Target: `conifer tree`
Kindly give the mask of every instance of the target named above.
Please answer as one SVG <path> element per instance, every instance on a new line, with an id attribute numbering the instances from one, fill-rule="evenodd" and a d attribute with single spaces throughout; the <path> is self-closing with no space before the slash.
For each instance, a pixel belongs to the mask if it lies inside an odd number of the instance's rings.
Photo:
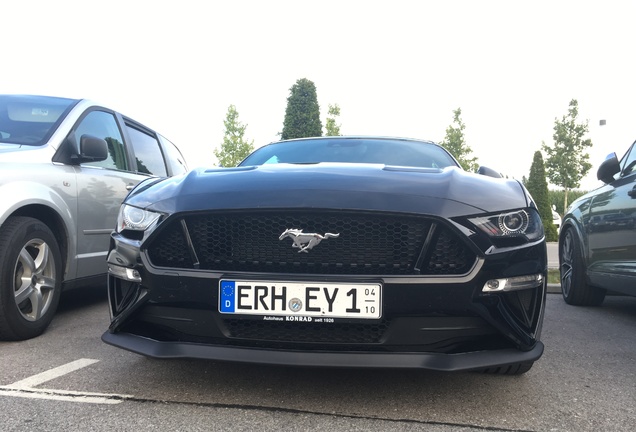
<path id="1" fill-rule="evenodd" d="M 306 78 L 301 78 L 290 88 L 290 94 L 287 100 L 287 104 L 282 133 L 281 134 L 281 139 L 287 139 L 322 136 L 322 124 L 320 118 L 320 113 L 315 84 Z"/>
<path id="2" fill-rule="evenodd" d="M 547 241 L 557 241 L 558 237 L 557 230 L 553 222 L 552 211 L 546 175 L 542 153 L 539 151 L 535 151 L 533 160 L 528 178 L 525 185 L 535 202 L 539 211 L 544 226 Z"/>

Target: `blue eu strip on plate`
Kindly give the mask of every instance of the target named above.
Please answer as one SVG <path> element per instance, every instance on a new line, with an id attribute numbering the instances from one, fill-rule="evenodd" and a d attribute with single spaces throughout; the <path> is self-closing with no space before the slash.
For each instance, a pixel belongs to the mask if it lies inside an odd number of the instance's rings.
<path id="1" fill-rule="evenodd" d="M 223 313 L 231 313 L 235 312 L 235 281 L 221 281 L 220 298 L 220 311 Z"/>

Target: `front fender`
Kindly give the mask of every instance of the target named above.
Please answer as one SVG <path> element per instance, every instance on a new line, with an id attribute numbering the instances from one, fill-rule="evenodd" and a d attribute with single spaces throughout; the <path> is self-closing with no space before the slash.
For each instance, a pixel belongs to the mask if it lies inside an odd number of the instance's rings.
<path id="1" fill-rule="evenodd" d="M 559 234 L 559 261 L 560 263 L 562 246 L 565 234 L 567 230 L 572 229 L 577 237 L 581 248 L 581 255 L 585 262 L 589 262 L 589 249 L 588 238 L 585 234 L 590 223 L 589 218 L 590 207 L 592 203 L 593 197 L 583 196 L 572 203 L 562 221 L 562 225 Z"/>
<path id="2" fill-rule="evenodd" d="M 558 251 L 559 255 L 559 266 L 561 266 L 562 249 L 565 235 L 568 230 L 572 230 L 578 241 L 576 244 L 578 244 L 580 248 L 580 252 L 585 262 L 589 262 L 587 236 L 583 236 L 585 227 L 576 219 L 572 217 L 568 217 L 563 220 L 561 228 L 559 232 L 559 247 Z"/>
<path id="3" fill-rule="evenodd" d="M 77 271 L 77 265 L 76 260 L 70 259 L 76 255 L 77 233 L 77 189 L 74 168 L 64 166 L 55 166 L 55 172 L 44 167 L 40 169 L 18 170 L 1 168 L 3 172 L 0 181 L 0 226 L 12 215 L 23 215 L 40 219 L 50 227 L 57 236 L 62 236 L 66 239 L 65 270 L 65 279 L 73 278 Z M 59 232 L 59 225 L 64 226 L 64 233 Z"/>

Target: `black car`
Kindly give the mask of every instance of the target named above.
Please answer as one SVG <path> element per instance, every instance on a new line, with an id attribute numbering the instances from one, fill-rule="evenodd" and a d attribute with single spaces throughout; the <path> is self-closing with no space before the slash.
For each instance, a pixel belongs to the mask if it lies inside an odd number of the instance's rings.
<path id="1" fill-rule="evenodd" d="M 605 185 L 581 197 L 571 204 L 564 217 L 559 243 L 560 271 L 563 297 L 568 304 L 576 305 L 595 306 L 601 305 L 608 291 L 636 296 L 636 232 L 635 228 L 636 212 L 636 149 L 634 143 L 619 162 L 615 153 L 610 154 L 598 169 L 597 176 Z"/>
<path id="2" fill-rule="evenodd" d="M 526 373 L 544 351 L 540 338 L 545 303 L 547 263 L 543 226 L 532 198 L 520 182 L 464 172 L 448 152 L 434 143 L 407 139 L 366 137 L 328 137 L 280 141 L 257 149 L 237 167 L 196 170 L 177 178 L 145 182 L 133 190 L 123 205 L 108 257 L 111 326 L 101 339 L 107 343 L 151 357 L 168 358 L 182 357 L 286 365 L 354 367 L 423 368 L 446 371 L 479 370 L 507 374 Z"/>

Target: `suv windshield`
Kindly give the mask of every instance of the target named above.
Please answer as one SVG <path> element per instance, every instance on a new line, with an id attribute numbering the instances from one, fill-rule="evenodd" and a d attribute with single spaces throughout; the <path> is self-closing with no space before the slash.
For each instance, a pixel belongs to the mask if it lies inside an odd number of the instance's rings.
<path id="1" fill-rule="evenodd" d="M 280 163 L 302 164 L 326 162 L 357 163 L 367 163 L 426 168 L 442 168 L 450 166 L 458 166 L 454 159 L 441 147 L 433 143 L 413 140 L 379 138 L 357 138 L 342 137 L 338 138 L 321 138 L 284 141 L 270 144 L 256 150 L 242 162 L 240 166 Z"/>
<path id="2" fill-rule="evenodd" d="M 72 99 L 37 96 L 11 95 L 0 95 L 0 142 L 34 146 L 42 145 L 48 140 L 59 123 L 70 110 L 79 101 Z"/>

